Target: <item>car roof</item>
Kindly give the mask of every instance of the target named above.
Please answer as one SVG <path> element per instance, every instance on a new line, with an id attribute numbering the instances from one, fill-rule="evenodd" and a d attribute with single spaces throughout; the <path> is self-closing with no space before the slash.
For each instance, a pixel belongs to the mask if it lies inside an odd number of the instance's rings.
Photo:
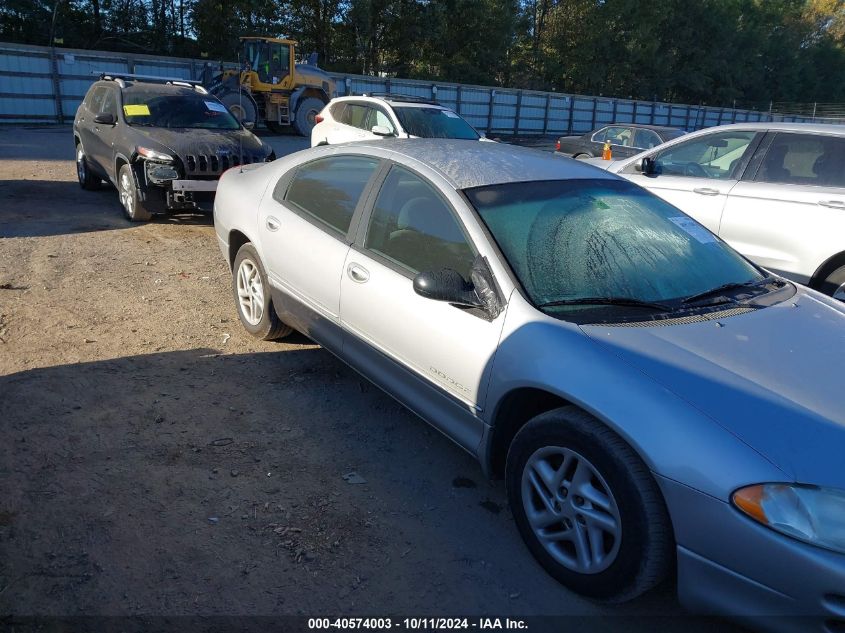
<path id="1" fill-rule="evenodd" d="M 437 171 L 458 189 L 517 182 L 575 179 L 618 179 L 618 177 L 594 166 L 548 152 L 501 143 L 481 142 L 474 140 L 446 139 L 393 139 L 380 141 L 362 141 L 343 145 L 351 151 L 366 148 L 388 153 L 401 158 L 398 162 L 413 164 L 420 163 Z"/>
<path id="2" fill-rule="evenodd" d="M 410 107 L 430 107 L 445 109 L 450 109 L 433 100 L 429 100 L 419 97 L 386 96 L 372 95 L 350 95 L 348 96 L 338 97 L 332 100 L 332 103 L 337 102 L 355 101 L 385 103 L 391 106 Z"/>
<path id="3" fill-rule="evenodd" d="M 710 131 L 748 130 L 759 131 L 790 131 L 839 135 L 845 135 L 845 126 L 841 125 L 816 123 L 780 122 L 746 122 L 703 128 L 695 133 L 697 135 Z"/>
<path id="4" fill-rule="evenodd" d="M 216 100 L 210 93 L 202 92 L 188 85 L 176 83 L 168 83 L 161 81 L 148 81 L 118 78 L 121 80 L 109 79 L 101 79 L 95 82 L 94 86 L 116 86 L 124 93 L 130 92 L 135 92 L 139 93 L 144 92 L 159 95 L 173 95 L 177 96 L 194 95 L 198 95 Z"/>
<path id="5" fill-rule="evenodd" d="M 635 123 L 620 123 L 609 123 L 587 133 L 590 134 L 608 127 L 629 127 L 642 129 L 646 129 L 658 132 L 667 132 L 684 131 L 680 128 L 672 127 L 671 126 L 647 124 Z"/>

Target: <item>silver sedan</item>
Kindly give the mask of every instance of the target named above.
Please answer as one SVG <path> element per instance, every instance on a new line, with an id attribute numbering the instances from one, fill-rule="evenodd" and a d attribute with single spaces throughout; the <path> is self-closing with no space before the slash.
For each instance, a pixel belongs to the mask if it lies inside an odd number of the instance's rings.
<path id="1" fill-rule="evenodd" d="M 839 631 L 845 624 L 845 415 L 841 399 L 845 360 L 845 305 L 757 268 L 676 207 L 628 181 L 591 166 L 526 149 L 467 141 L 398 140 L 310 149 L 264 165 L 231 170 L 222 177 L 215 202 L 215 227 L 222 253 L 233 272 L 233 296 L 242 325 L 256 337 L 273 340 L 298 329 L 328 349 L 479 459 L 486 474 L 504 477 L 517 529 L 541 567 L 571 590 L 599 601 L 624 601 L 646 592 L 675 570 L 680 598 L 691 609 L 752 618 L 761 628 L 785 631 Z"/>

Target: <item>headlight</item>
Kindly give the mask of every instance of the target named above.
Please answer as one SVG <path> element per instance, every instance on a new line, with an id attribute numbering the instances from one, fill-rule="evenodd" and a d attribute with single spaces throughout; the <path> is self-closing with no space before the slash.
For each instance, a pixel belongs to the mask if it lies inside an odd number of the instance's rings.
<path id="1" fill-rule="evenodd" d="M 733 504 L 753 519 L 776 531 L 804 542 L 845 554 L 845 490 L 795 484 L 761 484 L 738 489 L 732 496 Z"/>
<path id="2" fill-rule="evenodd" d="M 146 158 L 151 160 L 162 161 L 172 161 L 173 157 L 167 154 L 158 151 L 143 147 L 139 146 L 137 149 L 137 153 L 142 156 Z"/>

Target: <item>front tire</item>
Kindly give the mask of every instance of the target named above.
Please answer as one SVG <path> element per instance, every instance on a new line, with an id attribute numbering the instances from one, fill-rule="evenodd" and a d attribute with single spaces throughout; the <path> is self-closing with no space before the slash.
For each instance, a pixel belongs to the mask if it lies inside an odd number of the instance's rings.
<path id="1" fill-rule="evenodd" d="M 297 132 L 302 136 L 310 137 L 311 132 L 316 124 L 316 117 L 325 106 L 323 101 L 314 97 L 310 97 L 302 100 L 298 105 L 296 112 L 294 124 Z"/>
<path id="2" fill-rule="evenodd" d="M 819 286 L 820 291 L 833 297 L 841 301 L 845 301 L 845 266 L 841 266 L 829 274 Z"/>
<path id="3" fill-rule="evenodd" d="M 145 206 L 140 194 L 136 180 L 132 168 L 128 163 L 121 166 L 118 175 L 118 189 L 120 200 L 124 210 L 124 213 L 129 221 L 136 222 L 148 221 L 152 218 L 152 214 Z"/>
<path id="4" fill-rule="evenodd" d="M 87 190 L 95 190 L 100 188 L 101 183 L 101 179 L 97 177 L 91 172 L 81 142 L 76 145 L 76 164 L 78 181 L 82 189 Z"/>
<path id="5" fill-rule="evenodd" d="M 252 97 L 248 94 L 243 92 L 226 92 L 218 98 L 230 111 L 241 124 L 250 124 L 255 125 L 257 118 L 257 106 Z"/>
<path id="6" fill-rule="evenodd" d="M 240 248 L 236 256 L 233 267 L 233 291 L 239 318 L 244 328 L 253 336 L 262 340 L 276 340 L 289 335 L 293 330 L 279 319 L 272 302 L 267 276 L 257 252 L 250 242 Z"/>
<path id="7" fill-rule="evenodd" d="M 669 572 L 674 546 L 670 520 L 661 494 L 648 468 L 634 451 L 616 434 L 590 415 L 574 407 L 564 407 L 538 416 L 525 425 L 514 438 L 507 456 L 506 479 L 509 500 L 518 529 L 529 550 L 550 575 L 574 592 L 596 600 L 618 602 L 630 600 L 656 586 Z"/>

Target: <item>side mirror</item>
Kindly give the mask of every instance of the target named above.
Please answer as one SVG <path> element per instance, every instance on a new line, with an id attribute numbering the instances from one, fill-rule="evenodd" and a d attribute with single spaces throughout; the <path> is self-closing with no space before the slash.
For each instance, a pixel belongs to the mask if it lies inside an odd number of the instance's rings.
<path id="1" fill-rule="evenodd" d="M 389 136 L 393 136 L 394 134 L 392 130 L 386 126 L 380 125 L 376 125 L 371 128 L 371 132 L 376 135 L 385 137 Z"/>
<path id="2" fill-rule="evenodd" d="M 116 122 L 116 118 L 114 114 L 110 113 L 102 113 L 95 115 L 94 120 L 95 123 L 107 125 L 114 125 Z"/>
<path id="3" fill-rule="evenodd" d="M 255 127 L 255 122 L 253 121 L 243 121 L 241 122 L 244 128 L 248 130 L 253 130 Z"/>
<path id="4" fill-rule="evenodd" d="M 472 285 L 465 281 L 459 273 L 451 269 L 446 268 L 441 270 L 421 272 L 414 277 L 413 284 L 414 291 L 422 297 L 438 301 L 442 301 L 465 307 L 484 307 L 482 302 L 477 295 Z"/>
<path id="5" fill-rule="evenodd" d="M 645 175 L 652 175 L 656 173 L 656 164 L 654 159 L 650 157 L 644 157 L 639 164 L 635 165 L 635 169 L 639 171 Z"/>

